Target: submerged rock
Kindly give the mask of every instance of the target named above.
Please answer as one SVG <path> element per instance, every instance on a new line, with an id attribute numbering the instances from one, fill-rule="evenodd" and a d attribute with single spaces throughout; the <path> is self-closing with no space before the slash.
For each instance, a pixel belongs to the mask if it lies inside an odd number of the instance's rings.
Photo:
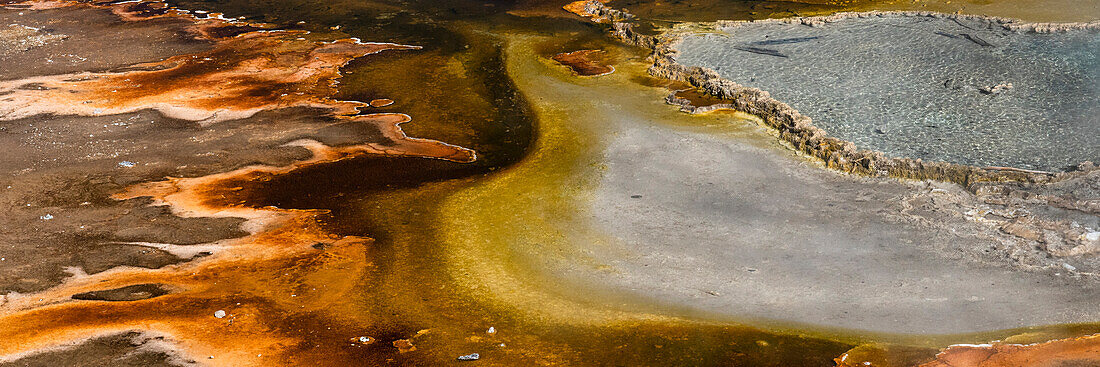
<path id="1" fill-rule="evenodd" d="M 118 301 L 133 301 L 153 298 L 168 294 L 170 292 L 165 287 L 159 284 L 139 284 L 119 288 L 104 290 L 86 292 L 74 294 L 72 298 L 76 300 Z"/>
<path id="2" fill-rule="evenodd" d="M 470 361 L 479 360 L 481 356 L 477 353 L 472 353 L 470 354 L 457 357 L 457 360 L 462 361 Z"/>
<path id="3" fill-rule="evenodd" d="M 410 339 L 400 339 L 392 342 L 392 345 L 397 348 L 400 353 L 404 353 L 411 352 L 417 350 L 416 346 L 412 342 Z"/>

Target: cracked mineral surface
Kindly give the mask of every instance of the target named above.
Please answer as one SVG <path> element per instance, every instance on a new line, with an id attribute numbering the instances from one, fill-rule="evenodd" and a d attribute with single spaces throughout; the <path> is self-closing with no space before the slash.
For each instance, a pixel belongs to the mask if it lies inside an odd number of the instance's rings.
<path id="1" fill-rule="evenodd" d="M 678 63 L 706 67 L 739 84 L 761 89 L 813 119 L 813 123 L 833 136 L 856 143 L 858 147 L 881 151 L 890 156 L 984 166 L 1003 166 L 1061 172 L 1085 161 L 1100 161 L 1100 64 L 1094 51 L 1100 48 L 1100 31 L 1095 27 L 1039 32 L 1009 29 L 1001 19 L 939 14 L 889 13 L 839 17 L 809 25 L 796 21 L 719 22 L 715 33 L 688 34 L 676 47 Z"/>

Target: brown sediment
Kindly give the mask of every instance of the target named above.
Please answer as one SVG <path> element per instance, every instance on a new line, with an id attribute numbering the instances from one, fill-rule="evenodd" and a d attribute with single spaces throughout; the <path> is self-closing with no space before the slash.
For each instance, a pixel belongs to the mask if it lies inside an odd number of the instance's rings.
<path id="1" fill-rule="evenodd" d="M 168 367 L 193 364 L 193 361 L 174 352 L 174 345 L 163 336 L 148 332 L 139 332 L 133 331 L 97 337 L 79 345 L 65 345 L 32 355 L 20 360 L 18 365 L 25 366 L 72 366 L 76 365 L 95 366 L 102 366 L 106 365 L 119 366 Z"/>
<path id="2" fill-rule="evenodd" d="M 224 183 L 261 174 L 276 174 L 345 157 L 346 152 L 313 144 L 315 155 L 313 159 L 285 167 L 255 166 L 224 173 L 189 179 L 178 178 L 132 186 L 114 198 L 121 200 L 139 197 L 151 197 L 157 205 L 167 205 L 181 217 L 234 217 L 248 220 L 241 226 L 252 234 L 243 238 L 222 241 L 212 244 L 213 253 L 201 260 L 153 270 L 125 268 L 70 279 L 60 286 L 35 294 L 8 299 L 0 308 L 0 334 L 7 336 L 0 343 L 0 361 L 15 359 L 33 351 L 88 338 L 133 330 L 151 331 L 170 336 L 180 347 L 180 352 L 193 357 L 216 355 L 215 365 L 267 365 L 276 361 L 284 363 L 291 358 L 312 359 L 335 358 L 324 353 L 336 353 L 338 346 L 315 349 L 313 343 L 304 343 L 303 336 L 282 332 L 282 324 L 348 302 L 345 298 L 372 263 L 368 256 L 370 239 L 353 236 L 336 236 L 320 228 L 323 211 L 244 207 L 226 203 L 225 196 L 237 191 Z M 181 291 L 158 297 L 120 303 L 71 302 L 66 299 L 70 293 L 99 294 L 152 283 L 166 284 Z M 213 313 L 222 308 L 229 314 L 224 318 L 216 318 Z M 318 256 L 314 246 L 323 242 L 324 254 Z"/>
<path id="3" fill-rule="evenodd" d="M 334 238 L 318 230 L 313 213 L 272 213 L 269 218 L 256 219 L 281 222 L 263 229 L 271 231 L 224 245 L 228 248 L 213 259 L 189 265 L 152 271 L 121 270 L 72 281 L 65 285 L 33 296 L 37 299 L 25 304 L 22 298 L 4 307 L 2 334 L 7 337 L 0 344 L 0 354 L 8 359 L 53 346 L 96 336 L 132 330 L 152 331 L 168 335 L 180 345 L 182 354 L 194 356 L 217 355 L 217 365 L 264 365 L 264 361 L 278 361 L 295 354 L 295 349 L 303 347 L 298 336 L 274 332 L 285 319 L 307 316 L 319 309 L 339 303 L 339 296 L 348 292 L 358 274 L 370 266 L 364 247 L 371 241 L 360 238 Z M 170 282 L 185 290 L 178 293 L 140 301 L 115 303 L 101 302 L 65 302 L 58 298 L 62 292 L 120 286 L 150 281 Z M 333 244 L 324 257 L 296 254 L 308 243 L 321 240 Z M 230 315 L 223 319 L 215 318 L 214 312 L 223 308 Z M 257 274 L 280 274 L 272 279 L 257 278 Z M 310 289 L 325 289 L 312 293 Z"/>
<path id="4" fill-rule="evenodd" d="M 1023 19 L 1036 22 L 1055 22 L 1088 21 L 1100 19 L 1100 9 L 1093 4 L 1069 0 L 1001 0 L 997 1 L 977 0 L 929 0 L 916 2 L 910 1 L 888 0 L 851 1 L 847 6 L 852 11 L 875 10 L 916 10 L 935 11 L 943 13 L 960 13 L 992 15 Z"/>
<path id="5" fill-rule="evenodd" d="M 335 101 L 322 96 L 334 94 L 334 81 L 340 65 L 355 58 L 388 49 L 406 49 L 411 47 L 395 45 L 363 44 L 345 40 L 330 44 L 308 42 L 288 42 L 283 38 L 258 34 L 252 37 L 242 36 L 225 42 L 209 53 L 176 57 L 154 65 L 142 66 L 155 70 L 114 73 L 88 73 L 38 77 L 0 82 L 0 91 L 8 92 L 0 102 L 0 118 L 10 120 L 42 114 L 69 114 L 90 116 L 127 113 L 150 108 L 158 110 L 169 117 L 211 123 L 249 117 L 260 111 L 278 108 L 303 107 L 329 108 L 342 115 L 356 114 L 363 103 Z M 302 49 L 288 52 L 275 48 L 294 47 L 294 43 Z M 27 85 L 39 85 L 35 90 L 20 88 Z"/>
<path id="6" fill-rule="evenodd" d="M 905 0 L 809 0 L 732 2 L 721 0 L 695 0 L 688 6 L 680 6 L 676 3 L 656 1 L 609 1 L 610 6 L 621 4 L 628 7 L 632 13 L 644 19 L 667 19 L 678 22 L 709 22 L 732 19 L 759 19 L 821 15 L 844 11 L 918 10 L 946 13 L 964 13 L 1006 16 L 1034 21 L 1089 21 L 1100 18 L 1100 14 L 1095 6 L 1071 0 L 926 0 L 919 1 Z"/>
<path id="7" fill-rule="evenodd" d="M 216 365 L 262 365 L 303 353 L 299 338 L 270 332 L 279 323 L 337 304 L 358 282 L 358 275 L 372 266 L 365 249 L 372 241 L 368 238 L 332 235 L 320 227 L 324 211 L 247 207 L 232 199 L 238 188 L 233 183 L 263 175 L 273 175 L 366 153 L 403 156 L 422 156 L 459 161 L 472 160 L 472 151 L 432 141 L 408 139 L 394 147 L 355 146 L 332 148 L 313 141 L 295 142 L 314 153 L 311 159 L 282 167 L 256 166 L 195 178 L 177 178 L 134 185 L 113 197 L 119 200 L 148 197 L 157 205 L 169 206 L 180 217 L 243 218 L 247 221 L 240 226 L 252 235 L 210 244 L 212 254 L 199 260 L 159 269 L 118 268 L 96 274 L 70 278 L 62 285 L 32 295 L 8 297 L 0 308 L 0 334 L 7 336 L 0 344 L 0 361 L 17 358 L 32 351 L 87 338 L 134 330 L 148 330 L 171 336 L 189 356 L 220 355 Z M 106 304 L 68 301 L 71 294 L 97 295 L 153 283 L 164 284 L 182 291 L 153 298 L 119 299 L 132 302 Z M 212 314 L 220 308 L 232 308 L 232 328 L 216 325 Z M 400 114 L 365 115 L 365 117 L 390 119 L 394 125 L 409 118 Z M 317 257 L 314 245 L 324 243 L 325 255 Z M 232 343 L 232 350 L 222 347 Z"/>
<path id="8" fill-rule="evenodd" d="M 197 54 L 175 56 L 164 61 L 139 66 L 140 70 L 119 72 L 81 73 L 35 77 L 0 82 L 0 92 L 6 93 L 0 101 L 0 119 L 10 120 L 42 114 L 66 114 L 90 116 L 127 113 L 145 109 L 155 109 L 169 117 L 211 123 L 249 117 L 263 110 L 293 107 L 310 107 L 331 109 L 337 115 L 354 115 L 366 103 L 333 100 L 340 67 L 353 59 L 386 50 L 413 49 L 417 47 L 382 43 L 363 43 L 353 40 L 322 42 L 305 40 L 300 32 L 251 32 L 218 41 L 213 50 Z M 22 88 L 28 85 L 38 86 L 32 89 Z"/>
<path id="9" fill-rule="evenodd" d="M 1027 366 L 1093 366 L 1100 365 L 1100 334 L 1082 337 L 1058 340 L 1041 343 L 1021 345 L 1022 344 L 995 343 L 984 345 L 958 345 L 949 347 L 937 355 L 935 360 L 919 366 L 924 367 L 1004 367 Z"/>
<path id="10" fill-rule="evenodd" d="M 580 50 L 576 51 L 557 54 L 552 59 L 562 64 L 571 68 L 577 75 L 584 76 L 597 76 L 606 75 L 614 72 L 614 67 L 605 64 L 606 52 L 602 50 Z"/>
<path id="11" fill-rule="evenodd" d="M 942 18 L 964 20 L 981 20 L 999 26 L 1009 31 L 1046 33 L 1071 31 L 1075 30 L 1100 29 L 1100 20 L 1081 22 L 1054 23 L 1050 22 L 1026 22 L 1011 18 L 955 13 L 946 13 L 926 11 L 868 11 L 864 12 L 841 12 L 834 14 L 821 16 L 801 17 L 747 21 L 732 21 L 726 20 L 715 22 L 715 26 L 719 28 L 734 27 L 750 23 L 775 22 L 816 26 L 847 19 L 860 18 L 872 18 L 888 16 L 896 16 Z"/>
<path id="12" fill-rule="evenodd" d="M 394 141 L 411 141 L 397 125 L 411 120 L 404 114 L 381 114 L 359 115 L 359 108 L 370 107 L 369 103 L 334 100 L 341 67 L 354 59 L 386 50 L 406 50 L 420 47 L 385 43 L 365 43 L 355 39 L 342 39 L 329 42 L 305 39 L 302 31 L 244 31 L 261 27 L 214 18 L 197 19 L 188 13 L 170 9 L 161 2 L 118 2 L 95 6 L 109 8 L 125 20 L 135 21 L 168 16 L 192 20 L 195 37 L 215 41 L 211 51 L 172 57 L 160 62 L 137 65 L 130 71 L 55 75 L 0 81 L 0 120 L 11 120 L 44 114 L 93 116 L 122 114 L 149 109 L 157 110 L 168 117 L 208 124 L 250 117 L 261 111 L 297 107 L 326 108 L 340 119 L 378 126 L 385 136 Z M 377 145 L 339 149 L 327 152 L 334 154 L 377 153 L 436 157 L 465 162 L 474 160 L 473 152 L 436 142 L 405 147 L 381 147 Z M 34 9 L 47 9 L 72 6 L 93 6 L 75 1 L 29 1 L 16 3 Z M 425 149 L 428 145 L 438 149 Z"/>
<path id="13" fill-rule="evenodd" d="M 146 267 L 114 267 L 86 273 L 79 270 L 56 286 L 30 294 L 7 293 L 0 298 L 0 362 L 17 360 L 51 348 L 137 330 L 169 337 L 191 360 L 215 355 L 212 365 L 265 365 L 325 360 L 348 364 L 375 350 L 345 350 L 346 333 L 364 329 L 362 319 L 347 325 L 335 319 L 360 317 L 320 312 L 346 306 L 363 273 L 372 267 L 369 238 L 336 235 L 322 228 L 326 211 L 250 207 L 236 199 L 239 186 L 226 184 L 365 155 L 427 158 L 468 163 L 475 159 L 474 151 L 432 140 L 407 137 L 399 126 L 411 118 L 401 113 L 358 114 L 368 103 L 333 100 L 340 67 L 356 58 L 385 50 L 417 48 L 409 46 L 344 39 L 328 42 L 307 39 L 305 32 L 274 31 L 215 18 L 199 19 L 152 1 L 94 5 L 75 2 L 6 2 L 26 10 L 72 7 L 105 7 L 129 22 L 170 16 L 194 22 L 193 37 L 214 43 L 209 51 L 177 56 L 119 71 L 42 76 L 0 82 L 0 121 L 47 115 L 101 116 L 155 110 L 168 117 L 199 122 L 199 129 L 273 110 L 307 106 L 306 112 L 327 116 L 337 124 L 361 124 L 377 127 L 383 139 L 330 146 L 305 136 L 284 145 L 309 151 L 309 158 L 286 165 L 252 165 L 220 173 L 134 184 L 111 196 L 117 200 L 148 200 L 182 218 L 240 218 L 244 236 L 195 245 L 188 252 L 202 251 L 202 255 Z M 147 251 L 177 252 L 180 245 L 141 243 Z M 227 317 L 214 317 L 217 310 L 226 311 Z M 387 341 L 397 340 L 400 335 L 385 335 Z"/>
<path id="14" fill-rule="evenodd" d="M 133 71 L 56 75 L 26 78 L 0 82 L 0 119 L 9 120 L 44 114 L 93 116 L 122 114 L 147 109 L 157 110 L 166 116 L 208 124 L 250 117 L 261 111 L 295 107 L 327 108 L 342 119 L 379 126 L 386 136 L 397 141 L 407 139 L 397 124 L 409 121 L 408 116 L 396 114 L 357 115 L 360 108 L 370 107 L 365 102 L 333 100 L 342 66 L 354 59 L 386 50 L 406 50 L 420 47 L 385 43 L 363 43 L 356 39 L 343 39 L 330 42 L 308 40 L 299 31 L 268 31 L 238 32 L 256 27 L 246 24 L 237 24 L 216 18 L 198 19 L 194 18 L 196 37 L 215 40 L 215 48 L 206 52 L 172 57 L 160 62 L 140 65 Z M 143 2 L 115 4 L 111 9 L 131 22 L 148 18 L 133 15 Z M 460 161 L 472 160 L 471 152 L 452 154 L 446 157 Z M 153 16 L 192 17 L 182 12 L 155 12 Z M 50 6 L 73 6 L 79 3 L 46 3 Z M 394 153 L 393 149 L 382 150 L 373 152 Z M 433 155 L 422 151 L 411 155 Z M 227 34 L 236 34 L 229 38 L 217 38 Z"/>

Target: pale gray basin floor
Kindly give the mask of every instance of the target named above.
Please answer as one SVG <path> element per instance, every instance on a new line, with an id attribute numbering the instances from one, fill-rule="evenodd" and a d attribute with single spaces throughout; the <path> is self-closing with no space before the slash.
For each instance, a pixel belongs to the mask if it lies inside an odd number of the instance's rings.
<path id="1" fill-rule="evenodd" d="M 620 243 L 614 250 L 592 248 L 594 256 L 612 267 L 614 271 L 581 275 L 598 283 L 642 295 L 661 303 L 745 319 L 779 320 L 873 331 L 907 333 L 954 333 L 1072 322 L 1100 320 L 1100 292 L 1094 281 L 1042 272 L 1028 272 L 1008 266 L 994 266 L 974 255 L 995 241 L 980 235 L 982 227 L 948 212 L 921 212 L 932 225 L 919 225 L 900 213 L 902 200 L 914 192 L 928 192 L 928 184 L 853 177 L 822 169 L 779 147 L 761 147 L 710 134 L 663 126 L 623 111 L 616 121 L 601 122 L 620 131 L 610 135 L 603 162 L 607 167 L 589 208 L 596 226 Z M 969 196 L 960 188 L 946 184 L 951 195 Z"/>

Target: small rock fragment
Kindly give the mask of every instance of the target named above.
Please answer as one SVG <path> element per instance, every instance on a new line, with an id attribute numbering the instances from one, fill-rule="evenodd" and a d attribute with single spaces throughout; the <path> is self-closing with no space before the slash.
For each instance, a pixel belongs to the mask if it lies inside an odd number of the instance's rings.
<path id="1" fill-rule="evenodd" d="M 130 161 L 123 161 L 118 163 L 118 165 L 121 167 L 130 168 L 135 166 L 135 163 Z"/>
<path id="2" fill-rule="evenodd" d="M 1018 222 L 1013 222 L 1002 227 L 1001 230 L 1006 233 L 1019 237 L 1035 241 L 1039 241 L 1041 238 L 1041 234 L 1037 231 L 1033 230 Z"/>
<path id="3" fill-rule="evenodd" d="M 984 94 L 997 94 L 1002 93 L 1009 89 L 1012 89 L 1013 87 L 1012 83 L 1000 83 L 994 86 L 983 86 L 978 89 Z"/>
<path id="4" fill-rule="evenodd" d="M 223 318 L 227 315 L 225 311 L 223 310 L 216 310 L 214 314 L 215 317 L 221 319 L 219 318 Z"/>
<path id="5" fill-rule="evenodd" d="M 457 357 L 457 360 L 462 361 L 471 361 L 478 360 L 480 357 L 478 353 L 472 353 L 470 354 Z"/>
<path id="6" fill-rule="evenodd" d="M 491 326 L 486 332 L 490 334 L 492 334 L 496 333 L 496 328 Z"/>
<path id="7" fill-rule="evenodd" d="M 54 218 L 55 217 L 50 214 L 46 214 L 42 216 L 40 216 L 41 221 L 42 220 L 50 220 Z"/>
<path id="8" fill-rule="evenodd" d="M 408 339 L 399 339 L 392 342 L 394 347 L 398 349 L 400 353 L 403 353 L 415 351 L 416 349 L 415 345 Z"/>

